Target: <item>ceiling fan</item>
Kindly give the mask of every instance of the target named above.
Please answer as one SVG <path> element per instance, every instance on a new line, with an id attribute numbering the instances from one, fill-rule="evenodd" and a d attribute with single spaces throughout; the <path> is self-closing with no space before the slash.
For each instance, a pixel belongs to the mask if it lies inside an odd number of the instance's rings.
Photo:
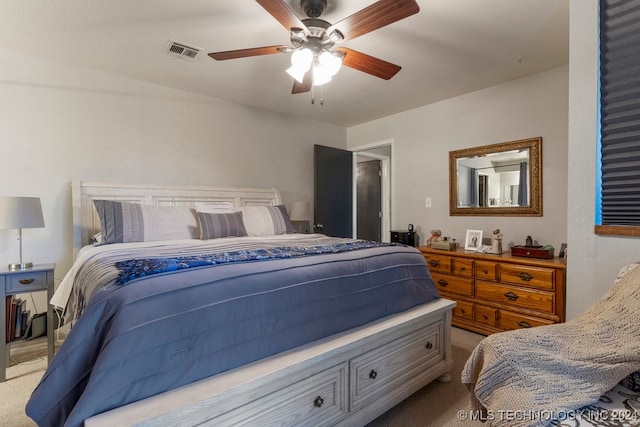
<path id="1" fill-rule="evenodd" d="M 294 78 L 292 94 L 308 92 L 313 86 L 325 84 L 335 75 L 342 65 L 352 68 L 386 80 L 392 78 L 402 67 L 349 48 L 335 45 L 341 42 L 351 40 L 412 15 L 419 11 L 419 7 L 415 0 L 380 0 L 342 20 L 333 24 L 319 18 L 327 6 L 327 0 L 300 0 L 300 6 L 308 18 L 300 19 L 284 0 L 256 0 L 262 7 L 286 28 L 290 31 L 291 46 L 279 45 L 209 53 L 210 57 L 217 60 L 224 60 L 280 53 L 291 53 L 292 66 L 286 71 Z"/>

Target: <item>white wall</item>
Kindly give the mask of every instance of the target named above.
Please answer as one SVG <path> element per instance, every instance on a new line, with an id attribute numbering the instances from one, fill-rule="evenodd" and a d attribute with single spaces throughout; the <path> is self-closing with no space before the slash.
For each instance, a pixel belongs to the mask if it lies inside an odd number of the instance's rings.
<path id="1" fill-rule="evenodd" d="M 617 273 L 624 264 L 640 261 L 640 239 L 636 238 L 605 236 L 594 235 L 595 213 L 596 161 L 598 125 L 598 6 L 597 1 L 571 0 L 570 15 L 570 75 L 569 98 L 569 156 L 568 207 L 569 222 L 568 227 L 568 317 L 573 317 L 588 307 L 610 288 Z"/>
<path id="2" fill-rule="evenodd" d="M 483 229 L 486 236 L 499 227 L 503 233 L 505 249 L 512 244 L 524 244 L 526 236 L 530 235 L 542 244 L 551 244 L 559 250 L 561 242 L 566 242 L 567 216 L 567 167 L 568 67 L 564 66 L 531 76 L 391 116 L 347 129 L 347 144 L 349 148 L 388 139 L 394 140 L 393 176 L 394 214 L 392 229 L 405 229 L 408 223 L 413 223 L 421 235 L 420 241 L 424 242 L 431 229 L 441 229 L 444 236 L 449 236 L 463 242 L 467 229 Z M 448 152 L 453 150 L 540 136 L 543 138 L 543 217 L 449 217 Z M 425 197 L 432 197 L 433 208 L 425 208 Z"/>
<path id="3" fill-rule="evenodd" d="M 286 204 L 296 200 L 313 200 L 313 143 L 345 148 L 346 129 L 260 110 L 85 69 L 0 50 L 0 155 L 2 159 L 0 170 L 0 195 L 41 197 L 46 228 L 24 230 L 24 258 L 39 263 L 57 263 L 55 277 L 59 281 L 70 267 L 72 246 L 70 179 L 113 182 L 235 186 L 278 187 Z M 17 230 L 0 230 L 0 266 L 18 260 Z"/>

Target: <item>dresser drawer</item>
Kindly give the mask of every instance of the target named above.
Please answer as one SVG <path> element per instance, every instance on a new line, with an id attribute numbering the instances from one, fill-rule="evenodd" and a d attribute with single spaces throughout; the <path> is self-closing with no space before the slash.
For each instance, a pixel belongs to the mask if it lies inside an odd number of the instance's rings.
<path id="1" fill-rule="evenodd" d="M 474 260 L 470 259 L 462 258 L 455 258 L 453 261 L 453 272 L 455 275 L 467 277 L 473 277 Z"/>
<path id="2" fill-rule="evenodd" d="M 432 366 L 439 360 L 444 360 L 444 351 L 443 347 L 444 333 L 443 323 L 439 322 L 392 341 L 387 344 L 351 359 L 350 380 L 351 412 L 371 403 L 385 395 L 401 385 L 406 385 L 416 378 L 425 373 L 425 366 Z"/>
<path id="3" fill-rule="evenodd" d="M 336 424 L 347 412 L 347 362 L 344 363 L 292 384 L 280 390 L 211 419 L 207 420 L 208 425 L 261 426 L 314 426 L 322 424 Z"/>
<path id="4" fill-rule="evenodd" d="M 493 327 L 497 326 L 497 317 L 498 309 L 477 304 L 476 303 L 475 312 L 475 316 L 474 318 L 475 322 L 485 325 L 491 326 Z"/>
<path id="5" fill-rule="evenodd" d="M 554 313 L 555 303 L 555 296 L 553 293 L 513 286 L 489 282 L 476 281 L 476 298 L 501 303 L 516 307 L 526 308 L 548 313 Z"/>
<path id="6" fill-rule="evenodd" d="M 515 284 L 520 284 L 546 290 L 554 290 L 554 269 L 550 269 L 541 267 L 524 266 L 515 264 L 507 264 L 505 263 L 500 265 L 500 278 L 502 282 L 507 282 Z"/>
<path id="7" fill-rule="evenodd" d="M 469 302 L 463 301 L 456 301 L 456 306 L 453 310 L 452 315 L 455 317 L 461 318 L 469 320 L 474 320 L 474 304 Z"/>
<path id="8" fill-rule="evenodd" d="M 434 273 L 434 272 L 451 273 L 453 264 L 453 258 L 449 256 L 444 256 L 437 254 L 423 254 L 431 272 Z"/>
<path id="9" fill-rule="evenodd" d="M 504 310 L 500 310 L 500 328 L 503 330 L 512 330 L 553 324 L 554 322 L 544 319 L 537 318 L 516 313 Z"/>
<path id="10" fill-rule="evenodd" d="M 5 291 L 8 294 L 27 292 L 34 290 L 39 290 L 46 289 L 47 282 L 46 281 L 46 271 L 38 271 L 36 272 L 27 272 L 8 275 L 6 276 Z"/>
<path id="11" fill-rule="evenodd" d="M 473 279 L 468 279 L 456 276 L 433 273 L 432 276 L 438 290 L 445 293 L 452 293 L 467 296 L 473 296 Z"/>
<path id="12" fill-rule="evenodd" d="M 479 279 L 492 281 L 496 281 L 498 276 L 497 275 L 498 262 L 480 261 L 476 261 L 475 270 L 475 277 Z"/>

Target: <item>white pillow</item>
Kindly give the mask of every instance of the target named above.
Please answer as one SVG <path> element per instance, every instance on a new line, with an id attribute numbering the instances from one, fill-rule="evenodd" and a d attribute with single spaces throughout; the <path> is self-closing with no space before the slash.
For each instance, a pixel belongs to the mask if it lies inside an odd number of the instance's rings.
<path id="1" fill-rule="evenodd" d="M 292 225 L 286 209 L 282 204 L 277 206 L 253 206 L 241 207 L 240 209 L 243 214 L 243 220 L 248 236 L 269 236 L 294 233 L 296 232 Z"/>

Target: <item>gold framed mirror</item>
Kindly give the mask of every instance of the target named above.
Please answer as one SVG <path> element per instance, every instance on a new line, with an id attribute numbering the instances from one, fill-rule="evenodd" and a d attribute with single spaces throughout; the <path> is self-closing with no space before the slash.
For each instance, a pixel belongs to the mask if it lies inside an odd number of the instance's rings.
<path id="1" fill-rule="evenodd" d="M 450 216 L 542 216 L 542 137 L 527 139 L 452 151 L 449 156 Z"/>

